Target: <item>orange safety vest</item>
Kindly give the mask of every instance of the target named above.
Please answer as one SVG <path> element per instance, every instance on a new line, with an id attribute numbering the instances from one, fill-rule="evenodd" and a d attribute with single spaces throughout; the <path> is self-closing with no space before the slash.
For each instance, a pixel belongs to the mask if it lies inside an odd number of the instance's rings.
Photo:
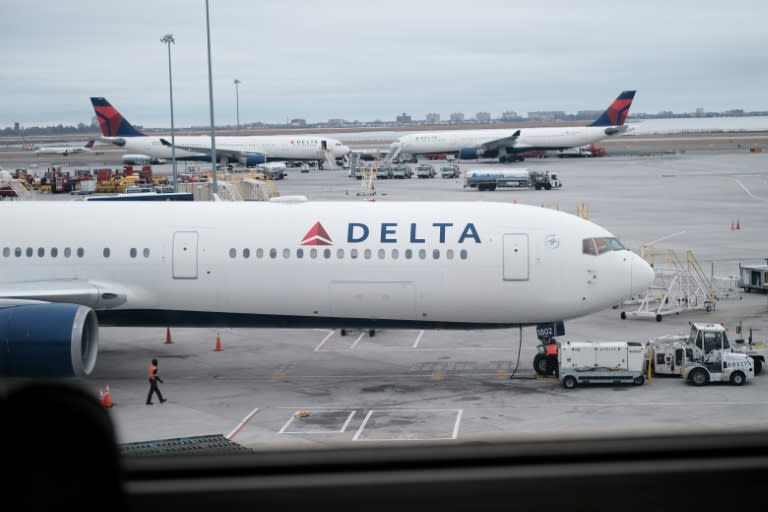
<path id="1" fill-rule="evenodd" d="M 151 364 L 148 370 L 149 374 L 148 376 L 150 381 L 154 381 L 155 379 L 155 374 L 157 370 L 157 366 Z"/>
<path id="2" fill-rule="evenodd" d="M 557 354 L 557 345 L 553 343 L 552 343 L 545 345 L 545 354 L 548 356 L 556 356 Z"/>

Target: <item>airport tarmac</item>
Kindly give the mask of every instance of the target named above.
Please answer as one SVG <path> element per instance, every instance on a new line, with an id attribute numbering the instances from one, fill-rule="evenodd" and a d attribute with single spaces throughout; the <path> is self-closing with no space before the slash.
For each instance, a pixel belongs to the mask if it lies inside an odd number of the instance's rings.
<path id="1" fill-rule="evenodd" d="M 94 375 L 78 381 L 95 393 L 109 385 L 114 405 L 110 410 L 121 443 L 221 433 L 238 443 L 258 450 L 322 446 L 338 443 L 464 442 L 514 437 L 606 435 L 654 431 L 686 432 L 711 429 L 739 432 L 768 426 L 768 373 L 764 372 L 742 387 L 715 385 L 696 388 L 675 377 L 656 378 L 642 386 L 610 385 L 565 389 L 554 379 L 536 379 L 531 366 L 537 343 L 534 328 L 469 331 L 377 330 L 373 338 L 366 331 L 352 331 L 342 337 L 338 325 L 335 330 L 280 329 L 170 329 L 172 343 L 167 343 L 164 328 L 101 328 L 100 352 Z M 566 322 L 563 340 L 644 341 L 657 336 L 687 333 L 689 321 L 723 322 L 733 339 L 738 322 L 759 342 L 768 341 L 768 297 L 735 288 L 739 262 L 761 265 L 768 256 L 765 234 L 768 223 L 768 153 L 749 153 L 744 146 L 728 149 L 666 152 L 587 159 L 534 159 L 513 166 L 546 169 L 559 175 L 564 188 L 550 191 L 503 189 L 488 193 L 462 187 L 462 179 L 376 180 L 374 196 L 359 196 L 362 183 L 341 170 L 293 173 L 277 184 L 281 195 L 304 195 L 310 200 L 348 200 L 351 208 L 365 208 L 368 201 L 412 201 L 416 209 L 420 200 L 519 202 L 576 213 L 577 207 L 635 251 L 644 253 L 663 269 L 669 249 L 684 260 L 689 250 L 707 273 L 717 277 L 719 300 L 711 312 L 700 309 L 664 317 L 662 322 L 641 318 L 620 319 L 620 311 L 635 311 L 632 303 Z M 157 356 L 167 403 L 145 406 L 148 364 Z M 462 168 L 499 164 L 463 163 Z M 223 350 L 215 351 L 217 335 Z M 14 168 L 1 159 L 4 168 Z"/>

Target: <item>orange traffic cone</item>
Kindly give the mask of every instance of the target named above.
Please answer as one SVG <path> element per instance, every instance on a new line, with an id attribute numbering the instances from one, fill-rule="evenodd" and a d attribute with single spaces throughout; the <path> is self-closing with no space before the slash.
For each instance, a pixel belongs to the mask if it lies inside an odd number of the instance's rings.
<path id="1" fill-rule="evenodd" d="M 170 329 L 168 326 L 166 333 L 166 339 L 165 343 L 168 344 L 172 344 L 173 342 L 171 336 Z"/>
<path id="2" fill-rule="evenodd" d="M 104 392 L 101 397 L 101 404 L 106 408 L 110 408 L 113 406 L 112 399 L 108 383 L 106 386 L 106 390 Z"/>
<path id="3" fill-rule="evenodd" d="M 735 230 L 735 224 L 732 220 L 731 225 L 731 230 Z"/>
<path id="4" fill-rule="evenodd" d="M 220 335 L 217 332 L 217 338 L 216 342 L 215 351 L 219 352 L 222 351 L 222 344 Z"/>
<path id="5" fill-rule="evenodd" d="M 738 219 L 737 218 L 736 225 L 736 229 L 739 230 L 740 230 L 740 223 Z"/>

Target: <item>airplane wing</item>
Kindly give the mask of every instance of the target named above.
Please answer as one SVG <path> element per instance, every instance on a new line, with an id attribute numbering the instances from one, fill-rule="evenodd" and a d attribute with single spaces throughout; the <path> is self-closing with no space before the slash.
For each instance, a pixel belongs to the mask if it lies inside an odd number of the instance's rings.
<path id="1" fill-rule="evenodd" d="M 513 147 L 520 135 L 520 130 L 516 130 L 511 136 L 493 140 L 483 143 L 480 147 L 484 150 L 488 151 L 495 150 L 499 149 L 503 147 Z"/>
<path id="2" fill-rule="evenodd" d="M 233 150 L 216 148 L 217 159 L 221 159 L 221 157 L 225 157 L 229 160 L 241 160 L 250 157 L 263 157 L 266 162 L 266 154 L 259 152 L 245 152 L 237 150 Z M 212 148 L 195 146 L 188 146 L 175 144 L 176 148 L 182 150 L 210 155 L 213 151 Z M 162 138 L 160 140 L 163 145 L 169 147 L 174 146 L 171 142 L 166 139 Z"/>
<path id="3" fill-rule="evenodd" d="M 41 303 L 67 303 L 83 305 L 96 309 L 110 308 L 123 304 L 128 300 L 125 291 L 110 290 L 101 287 L 87 281 L 77 280 L 52 280 L 46 281 L 23 282 L 4 284 L 0 291 L 0 307 L 5 307 L 24 304 Z"/>

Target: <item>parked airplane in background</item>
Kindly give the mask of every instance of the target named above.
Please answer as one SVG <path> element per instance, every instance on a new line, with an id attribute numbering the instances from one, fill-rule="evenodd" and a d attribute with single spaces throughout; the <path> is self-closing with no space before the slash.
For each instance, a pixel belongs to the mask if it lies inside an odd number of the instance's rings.
<path id="1" fill-rule="evenodd" d="M 216 153 L 218 161 L 229 162 L 236 162 L 249 166 L 275 160 L 301 160 L 318 161 L 322 168 L 323 163 L 330 167 L 336 166 L 337 160 L 344 159 L 349 152 L 349 148 L 336 139 L 308 134 L 290 135 L 246 136 L 216 136 Z M 102 140 L 123 147 L 130 152 L 145 155 L 152 159 L 170 160 L 172 156 L 170 137 L 147 136 L 136 129 L 103 97 L 92 97 L 91 101 L 103 134 Z M 207 136 L 175 136 L 176 160 L 203 160 L 210 161 L 212 150 L 211 138 Z"/>
<path id="2" fill-rule="evenodd" d="M 45 154 L 56 154 L 66 156 L 83 152 L 91 151 L 95 141 L 90 140 L 84 146 L 74 146 L 61 144 L 61 145 L 35 146 L 32 148 L 38 155 Z"/>
<path id="3" fill-rule="evenodd" d="M 655 273 L 641 257 L 626 249 L 606 230 L 573 214 L 528 205 L 485 202 L 370 202 L 353 209 L 348 202 L 311 202 L 291 196 L 267 202 L 153 202 L 140 205 L 112 202 L 0 202 L 0 218 L 25 220 L 7 224 L 0 234 L 0 374 L 20 376 L 89 375 L 96 361 L 98 324 L 122 326 L 212 326 L 412 328 L 501 328 L 565 320 L 600 311 L 649 288 Z M 253 222 L 243 225 L 242 219 L 280 219 L 276 222 Z M 113 230 L 115 218 L 132 220 Z"/>
<path id="4" fill-rule="evenodd" d="M 622 133 L 628 129 L 624 123 L 635 95 L 635 90 L 623 91 L 596 121 L 587 126 L 553 127 L 508 129 L 447 130 L 415 133 L 403 136 L 391 144 L 388 159 L 393 160 L 402 154 L 417 155 L 432 153 L 454 153 L 461 159 L 498 158 L 502 162 L 519 160 L 517 153 L 535 150 L 557 150 L 592 144 L 602 139 Z"/>

